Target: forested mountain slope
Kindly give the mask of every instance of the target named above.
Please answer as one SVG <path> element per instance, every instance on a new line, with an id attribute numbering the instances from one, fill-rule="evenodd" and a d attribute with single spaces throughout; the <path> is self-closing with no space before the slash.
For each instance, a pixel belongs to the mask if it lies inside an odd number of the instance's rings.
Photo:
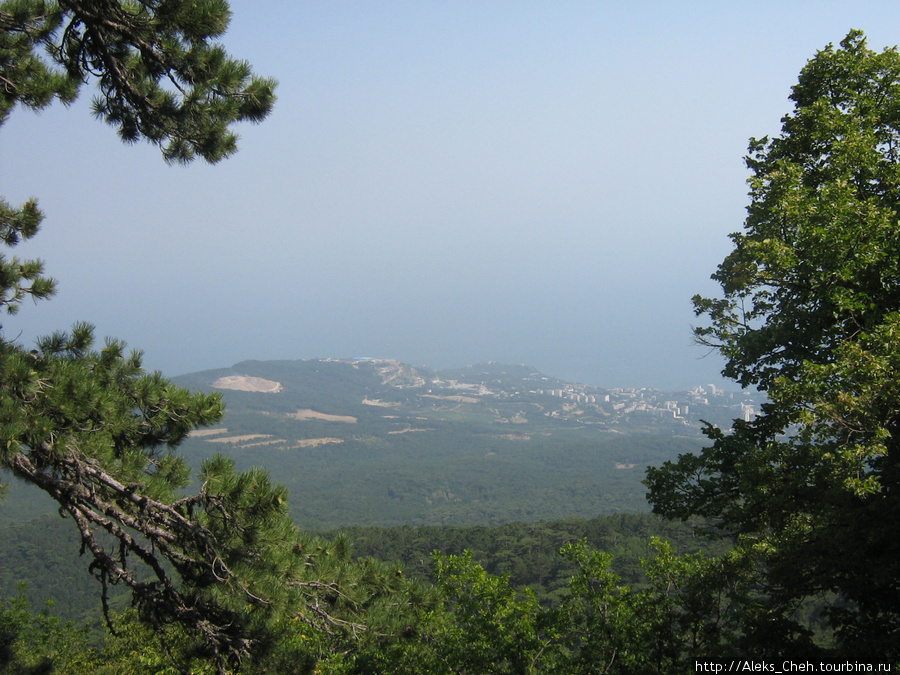
<path id="1" fill-rule="evenodd" d="M 182 447 L 194 463 L 216 451 L 235 458 L 239 467 L 263 466 L 289 488 L 292 516 L 299 525 L 319 529 L 355 525 L 484 525 L 647 510 L 642 481 L 645 468 L 701 448 L 700 418 L 727 424 L 758 403 L 758 395 L 697 390 L 669 394 L 655 390 L 604 390 L 547 376 L 530 367 L 490 363 L 446 371 L 433 371 L 393 361 L 367 358 L 294 361 L 247 361 L 229 368 L 176 377 L 177 383 L 194 389 L 223 392 L 227 414 L 221 426 L 195 433 Z"/>

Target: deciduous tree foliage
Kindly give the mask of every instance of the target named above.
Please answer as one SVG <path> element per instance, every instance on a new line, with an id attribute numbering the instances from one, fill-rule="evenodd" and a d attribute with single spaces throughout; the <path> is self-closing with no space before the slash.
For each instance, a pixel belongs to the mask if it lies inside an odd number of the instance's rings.
<path id="1" fill-rule="evenodd" d="M 749 157 L 751 201 L 743 231 L 733 234 L 734 248 L 713 276 L 724 292 L 720 299 L 694 297 L 695 310 L 710 322 L 694 331 L 699 340 L 726 356 L 725 375 L 768 392 L 770 402 L 753 422 L 736 422 L 732 433 L 709 428 L 712 447 L 649 472 L 647 482 L 654 511 L 672 517 L 707 516 L 722 532 L 738 537 L 739 548 L 762 565 L 757 628 L 778 623 L 785 629 L 766 638 L 771 649 L 783 649 L 809 636 L 799 625 L 787 625 L 806 598 L 831 598 L 828 620 L 835 636 L 830 651 L 865 658 L 900 656 L 900 380 L 897 376 L 900 365 L 900 55 L 895 48 L 874 53 L 859 31 L 852 31 L 837 48 L 828 46 L 807 63 L 790 95 L 794 105 L 777 137 L 751 140 Z"/>
<path id="2" fill-rule="evenodd" d="M 89 649 L 86 633 L 72 623 L 63 624 L 47 610 L 37 613 L 32 613 L 27 599 L 22 594 L 12 599 L 0 598 L 0 672 L 27 675 L 61 672 L 96 672 L 98 663 L 94 653 Z"/>

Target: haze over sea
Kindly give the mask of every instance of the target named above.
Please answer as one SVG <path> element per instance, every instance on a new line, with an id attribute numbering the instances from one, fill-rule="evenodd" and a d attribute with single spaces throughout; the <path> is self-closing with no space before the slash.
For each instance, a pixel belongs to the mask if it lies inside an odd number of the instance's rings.
<path id="1" fill-rule="evenodd" d="M 239 154 L 217 166 L 166 167 L 151 146 L 127 147 L 90 114 L 88 94 L 68 110 L 58 105 L 37 116 L 17 109 L 0 136 L 2 194 L 13 204 L 37 195 L 47 215 L 43 232 L 16 254 L 43 257 L 60 284 L 59 296 L 4 320 L 4 332 L 26 341 L 82 319 L 146 352 L 145 365 L 172 375 L 255 359 L 375 356 L 439 368 L 490 360 L 530 364 L 548 374 L 603 387 L 644 386 L 675 390 L 715 381 L 722 362 L 691 343 L 691 295 L 716 292 L 708 277 L 730 249 L 727 233 L 740 229 L 747 201 L 743 158 L 749 137 L 777 133 L 797 72 L 816 50 L 841 40 L 851 28 L 863 29 L 875 50 L 899 42 L 900 15 L 892 2 L 621 3 L 237 2 L 226 46 L 260 72 L 280 79 L 277 111 L 259 127 L 245 126 Z"/>

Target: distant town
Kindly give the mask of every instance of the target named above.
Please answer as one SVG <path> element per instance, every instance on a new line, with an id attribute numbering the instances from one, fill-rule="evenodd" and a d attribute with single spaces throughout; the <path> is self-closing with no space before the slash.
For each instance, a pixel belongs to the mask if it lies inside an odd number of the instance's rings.
<path id="1" fill-rule="evenodd" d="M 687 391 L 667 392 L 652 388 L 623 388 L 603 389 L 590 385 L 567 382 L 545 375 L 526 366 L 512 366 L 493 363 L 481 364 L 452 372 L 456 377 L 447 377 L 447 371 L 432 373 L 391 360 L 365 359 L 379 367 L 385 382 L 396 387 L 416 389 L 427 388 L 428 395 L 459 396 L 459 402 L 476 403 L 475 399 L 497 399 L 506 403 L 520 401 L 525 405 L 519 414 L 508 418 L 523 420 L 534 417 L 535 407 L 547 418 L 589 425 L 602 425 L 612 428 L 663 424 L 699 428 L 706 422 L 728 429 L 734 419 L 753 420 L 765 399 L 764 395 L 754 391 L 730 391 L 714 384 L 699 385 Z"/>
<path id="2" fill-rule="evenodd" d="M 698 386 L 685 392 L 672 393 L 649 388 L 615 388 L 602 393 L 592 393 L 584 385 L 572 385 L 561 389 L 537 390 L 536 393 L 543 393 L 566 400 L 583 407 L 591 406 L 603 414 L 616 417 L 641 415 L 681 421 L 688 425 L 711 408 L 723 408 L 733 411 L 731 417 L 750 421 L 756 415 L 763 397 L 758 394 L 728 392 L 709 383 L 706 387 Z M 571 417 L 573 406 L 569 404 L 547 414 L 552 417 L 566 416 Z"/>

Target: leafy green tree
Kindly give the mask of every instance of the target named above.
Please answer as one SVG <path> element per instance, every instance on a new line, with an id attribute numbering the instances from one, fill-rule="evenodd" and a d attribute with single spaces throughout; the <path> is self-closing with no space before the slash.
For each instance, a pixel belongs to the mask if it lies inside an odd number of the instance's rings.
<path id="1" fill-rule="evenodd" d="M 725 376 L 767 392 L 770 401 L 753 422 L 735 421 L 733 434 L 709 427 L 710 448 L 649 471 L 647 479 L 654 511 L 670 517 L 708 516 L 717 531 L 735 537 L 740 550 L 760 567 L 757 620 L 747 631 L 760 631 L 777 620 L 785 629 L 765 639 L 785 650 L 809 641 L 808 631 L 794 620 L 800 607 L 812 597 L 831 604 L 827 616 L 834 640 L 819 640 L 833 655 L 900 659 L 900 379 L 900 72 L 900 55 L 895 48 L 878 53 L 868 49 L 862 33 L 852 30 L 837 49 L 829 45 L 806 64 L 791 95 L 794 106 L 777 137 L 750 140 L 751 201 L 743 231 L 731 235 L 735 247 L 712 277 L 722 286 L 722 298 L 694 297 L 695 311 L 710 323 L 694 330 L 698 340 L 726 356 Z"/>
<path id="2" fill-rule="evenodd" d="M 452 623 L 436 642 L 437 672 L 458 673 L 512 673 L 521 674 L 542 672 L 543 655 L 553 640 L 542 629 L 542 611 L 533 594 L 526 591 L 524 597 L 509 585 L 509 575 L 493 576 L 472 561 L 471 551 L 460 556 L 435 554 L 437 584 L 452 613 Z"/>
<path id="3" fill-rule="evenodd" d="M 653 537 L 651 541 L 652 557 L 640 559 L 644 577 L 638 586 L 624 585 L 612 569 L 613 556 L 589 547 L 584 539 L 568 543 L 560 551 L 560 555 L 578 566 L 558 609 L 553 612 L 559 652 L 553 672 L 622 674 L 672 672 L 692 672 L 697 657 L 724 657 L 735 652 L 730 648 L 740 636 L 730 616 L 746 589 L 747 571 L 730 556 L 708 557 L 701 554 L 676 556 L 672 545 Z"/>
<path id="4" fill-rule="evenodd" d="M 610 554 L 589 548 L 585 540 L 567 543 L 559 552 L 563 557 L 577 564 L 577 572 L 570 580 L 568 594 L 563 598 L 558 614 L 558 629 L 560 640 L 565 646 L 566 657 L 558 671 L 575 674 L 614 673 L 668 672 L 680 653 L 669 644 L 674 642 L 674 636 L 667 626 L 673 603 L 668 597 L 652 588 L 638 591 L 621 584 L 620 578 L 611 571 L 612 558 Z"/>
<path id="5" fill-rule="evenodd" d="M 64 624 L 46 609 L 38 613 L 33 612 L 24 593 L 10 599 L 0 598 L 0 672 L 24 675 L 37 675 L 56 672 L 89 673 L 95 671 L 99 664 L 98 653 L 89 646 L 86 633 L 71 622 Z"/>

